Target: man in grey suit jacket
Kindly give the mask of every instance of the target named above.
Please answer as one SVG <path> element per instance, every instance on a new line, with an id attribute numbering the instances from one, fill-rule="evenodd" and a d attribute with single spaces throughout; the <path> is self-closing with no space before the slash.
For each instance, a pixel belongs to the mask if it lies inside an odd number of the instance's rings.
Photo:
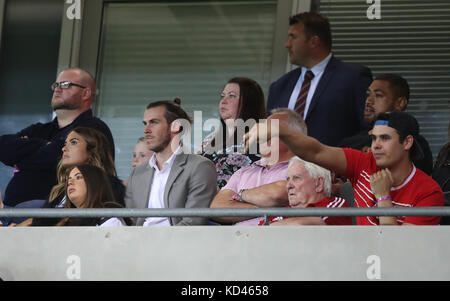
<path id="1" fill-rule="evenodd" d="M 178 103 L 169 101 L 158 101 L 148 105 L 144 115 L 145 135 L 149 148 L 155 153 L 149 161 L 136 167 L 130 175 L 127 187 L 125 199 L 127 208 L 208 208 L 217 191 L 217 176 L 215 168 L 211 161 L 197 155 L 183 153 L 180 142 L 180 135 L 183 130 L 179 119 L 190 121 L 189 117 Z M 201 225 L 207 224 L 208 218 L 188 217 L 152 217 L 148 218 L 138 218 L 136 222 L 137 226 Z"/>

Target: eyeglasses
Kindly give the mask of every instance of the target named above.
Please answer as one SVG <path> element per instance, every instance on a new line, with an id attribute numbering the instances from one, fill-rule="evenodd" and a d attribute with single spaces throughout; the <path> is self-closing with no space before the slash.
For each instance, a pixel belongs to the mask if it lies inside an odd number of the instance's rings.
<path id="1" fill-rule="evenodd" d="M 58 87 L 62 89 L 67 89 L 71 87 L 72 86 L 76 86 L 81 88 L 85 88 L 87 87 L 74 83 L 73 83 L 69 81 L 65 81 L 61 82 L 56 82 L 51 85 L 52 92 L 53 91 Z"/>

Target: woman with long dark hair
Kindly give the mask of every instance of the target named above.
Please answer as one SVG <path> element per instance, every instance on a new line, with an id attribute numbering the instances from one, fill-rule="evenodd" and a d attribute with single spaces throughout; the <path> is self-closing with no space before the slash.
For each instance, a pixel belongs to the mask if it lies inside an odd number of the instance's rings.
<path id="1" fill-rule="evenodd" d="M 123 206 L 115 202 L 115 198 L 107 174 L 101 168 L 91 165 L 84 164 L 73 167 L 69 172 L 65 187 L 67 201 L 64 207 L 67 208 L 119 208 Z M 57 223 L 57 226 L 122 226 L 126 223 L 121 219 L 115 218 L 65 218 Z"/>
<path id="2" fill-rule="evenodd" d="M 252 79 L 244 77 L 235 77 L 228 81 L 223 90 L 219 104 L 220 120 L 220 128 L 208 136 L 203 140 L 201 149 L 199 154 L 211 160 L 215 164 L 218 175 L 218 187 L 219 189 L 225 186 L 228 180 L 235 171 L 260 159 L 259 154 L 252 154 L 244 152 L 243 134 L 247 132 L 251 126 L 249 121 L 253 120 L 258 123 L 260 119 L 266 119 L 266 113 L 264 95 L 262 89 L 258 83 Z M 249 126 L 239 129 L 236 127 L 245 123 Z"/>

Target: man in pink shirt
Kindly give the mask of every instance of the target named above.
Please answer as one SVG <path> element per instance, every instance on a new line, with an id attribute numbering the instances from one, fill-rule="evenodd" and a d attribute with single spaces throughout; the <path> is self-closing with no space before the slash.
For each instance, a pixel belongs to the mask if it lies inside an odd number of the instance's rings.
<path id="1" fill-rule="evenodd" d="M 288 162 L 294 155 L 280 139 L 276 138 L 260 145 L 260 151 L 262 159 L 249 166 L 242 168 L 233 174 L 226 186 L 222 188 L 213 200 L 210 206 L 212 208 L 246 208 L 269 207 L 284 207 L 289 205 L 286 187 L 286 178 L 288 166 Z M 303 120 L 298 114 L 293 111 L 285 109 L 278 109 L 272 113 L 278 113 L 273 117 L 267 119 L 274 119 L 285 120 L 290 125 L 303 133 L 306 133 L 306 126 Z M 215 217 L 214 221 L 225 224 L 252 225 L 258 225 L 261 218 L 249 219 L 245 217 Z"/>

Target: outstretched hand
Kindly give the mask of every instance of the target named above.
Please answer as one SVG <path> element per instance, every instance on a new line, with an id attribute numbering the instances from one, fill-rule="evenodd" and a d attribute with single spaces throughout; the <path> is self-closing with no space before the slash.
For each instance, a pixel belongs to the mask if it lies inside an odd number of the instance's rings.
<path id="1" fill-rule="evenodd" d="M 273 138 L 279 136 L 279 124 L 280 124 L 278 119 L 268 119 L 263 122 L 258 123 L 253 126 L 244 136 L 245 147 L 245 151 L 248 152 L 254 150 L 256 154 L 257 143 L 264 143 Z"/>

